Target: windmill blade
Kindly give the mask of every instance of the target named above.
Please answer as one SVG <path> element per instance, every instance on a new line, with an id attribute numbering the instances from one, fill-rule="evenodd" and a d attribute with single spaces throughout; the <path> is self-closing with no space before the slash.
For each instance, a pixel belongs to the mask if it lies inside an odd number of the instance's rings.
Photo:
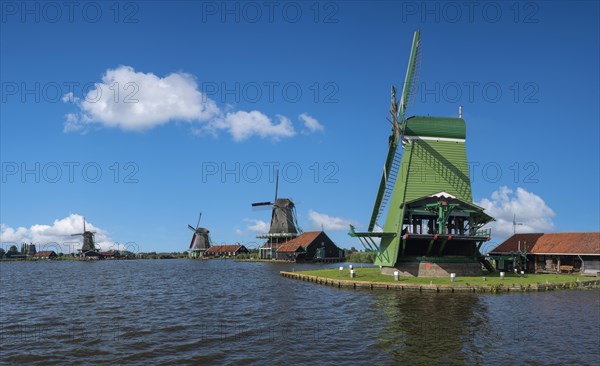
<path id="1" fill-rule="evenodd" d="M 195 228 L 188 224 L 188 228 L 193 231 L 195 232 L 197 230 Z"/>
<path id="2" fill-rule="evenodd" d="M 196 238 L 196 234 L 194 233 L 192 237 L 192 239 L 190 244 L 189 249 L 192 249 L 193 246 Z"/>
<path id="3" fill-rule="evenodd" d="M 408 65 L 398 110 L 398 121 L 401 125 L 400 132 L 402 139 L 404 136 L 406 122 L 405 117 L 410 98 L 413 94 L 412 92 L 417 73 L 416 70 L 421 57 L 421 52 L 420 31 L 416 31 L 414 34 Z"/>
<path id="4" fill-rule="evenodd" d="M 76 234 L 71 234 L 71 236 L 82 236 L 83 234 L 84 233 L 80 233 Z"/>
<path id="5" fill-rule="evenodd" d="M 196 229 L 198 229 L 202 214 L 202 212 L 200 212 L 199 215 L 198 221 L 196 227 Z"/>
<path id="6" fill-rule="evenodd" d="M 279 171 L 277 169 L 276 172 L 276 183 L 275 198 L 274 202 L 277 202 L 278 192 L 278 175 Z"/>
<path id="7" fill-rule="evenodd" d="M 273 205 L 273 203 L 271 202 L 259 202 L 257 203 L 252 203 L 252 207 L 263 206 Z"/>
<path id="8" fill-rule="evenodd" d="M 387 202 L 386 197 L 389 197 L 389 189 L 394 186 L 397 175 L 398 167 L 395 161 L 400 161 L 399 156 L 398 142 L 401 137 L 401 133 L 398 121 L 398 102 L 396 96 L 396 88 L 392 85 L 391 92 L 391 103 L 389 112 L 391 117 L 392 132 L 388 140 L 388 150 L 385 161 L 379 187 L 377 193 L 375 202 L 368 228 L 369 233 L 373 231 L 381 214 L 385 210 Z"/>
<path id="9" fill-rule="evenodd" d="M 403 141 L 406 121 L 405 118 L 406 111 L 414 82 L 417 62 L 420 57 L 420 32 L 416 31 L 414 35 L 405 79 L 399 106 L 396 97 L 396 90 L 393 86 L 391 92 L 392 98 L 390 108 L 390 112 L 392 119 L 392 133 L 389 138 L 388 145 L 388 150 L 374 206 L 368 228 L 369 233 L 373 230 L 381 213 L 386 210 L 387 201 L 384 197 L 390 197 L 397 177 L 399 166 L 394 166 L 394 161 L 398 165 L 400 161 L 401 151 L 397 149 L 399 141 Z"/>

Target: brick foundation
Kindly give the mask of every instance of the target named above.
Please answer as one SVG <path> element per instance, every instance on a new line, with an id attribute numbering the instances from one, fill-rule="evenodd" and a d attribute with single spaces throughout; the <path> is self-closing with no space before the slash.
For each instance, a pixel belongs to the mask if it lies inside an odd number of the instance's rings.
<path id="1" fill-rule="evenodd" d="M 420 262 L 409 262 L 405 263 L 399 263 L 394 267 L 384 267 L 380 270 L 382 274 L 393 275 L 394 271 L 400 271 L 400 276 L 407 277 L 449 277 L 451 273 L 456 273 L 456 276 L 479 276 L 483 274 L 480 263 L 442 263 Z"/>

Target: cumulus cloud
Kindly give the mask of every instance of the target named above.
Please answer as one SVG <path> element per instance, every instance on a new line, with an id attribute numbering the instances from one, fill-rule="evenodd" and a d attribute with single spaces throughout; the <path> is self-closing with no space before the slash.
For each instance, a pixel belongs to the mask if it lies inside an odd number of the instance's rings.
<path id="1" fill-rule="evenodd" d="M 312 117 L 305 113 L 301 113 L 298 118 L 304 123 L 304 132 L 307 133 L 313 133 L 319 131 L 324 131 L 324 125 L 320 124 L 318 120 Z"/>
<path id="2" fill-rule="evenodd" d="M 244 221 L 249 223 L 251 223 L 247 225 L 247 230 L 249 230 L 258 233 L 266 233 L 270 230 L 270 226 L 267 222 L 260 220 L 248 219 L 244 219 Z"/>
<path id="3" fill-rule="evenodd" d="M 75 97 L 73 92 L 69 92 L 62 97 L 62 101 L 66 103 L 75 103 L 79 101 L 79 98 Z"/>
<path id="4" fill-rule="evenodd" d="M 320 230 L 320 229 L 332 231 L 349 230 L 349 224 L 357 225 L 354 221 L 338 217 L 331 216 L 311 210 L 309 210 L 308 215 L 313 227 Z"/>
<path id="5" fill-rule="evenodd" d="M 513 215 L 516 215 L 517 222 L 522 223 L 516 230 L 520 233 L 545 232 L 554 229 L 554 224 L 551 218 L 555 216 L 554 211 L 547 205 L 541 197 L 520 187 L 514 191 L 503 185 L 496 191 L 492 193 L 491 198 L 484 198 L 477 204 L 485 209 L 485 212 L 497 220 L 485 226 L 492 228 L 492 235 L 500 240 L 507 238 L 513 234 Z"/>
<path id="6" fill-rule="evenodd" d="M 76 214 L 72 214 L 62 219 L 55 220 L 52 225 L 36 224 L 28 228 L 24 227 L 13 228 L 4 224 L 0 224 L 0 241 L 5 251 L 9 245 L 15 245 L 19 248 L 22 243 L 31 243 L 36 244 L 37 250 L 52 250 L 65 253 L 75 252 L 82 247 L 83 241 L 82 236 L 72 236 L 70 235 L 83 232 L 83 216 Z M 96 244 L 102 251 L 115 250 L 122 250 L 123 246 L 116 243 L 109 237 L 107 231 L 95 226 L 86 220 L 86 230 L 96 231 L 95 238 Z"/>
<path id="7" fill-rule="evenodd" d="M 271 138 L 275 140 L 285 137 L 293 137 L 296 133 L 290 120 L 283 116 L 277 114 L 278 123 L 274 123 L 267 115 L 255 110 L 250 112 L 243 111 L 231 112 L 227 113 L 223 116 L 210 121 L 197 132 L 208 132 L 214 135 L 220 130 L 224 130 L 228 131 L 236 142 L 242 141 L 256 135 L 262 138 Z"/>
<path id="8" fill-rule="evenodd" d="M 297 134 L 289 118 L 279 115 L 272 118 L 259 111 L 233 111 L 221 109 L 216 102 L 198 90 L 198 84 L 192 75 L 181 72 L 172 73 L 164 77 L 160 77 L 152 73 L 139 72 L 128 66 L 120 66 L 114 69 L 107 69 L 101 80 L 80 99 L 71 92 L 65 94 L 62 99 L 65 103 L 73 103 L 78 110 L 65 116 L 63 131 L 86 133 L 91 126 L 97 125 L 121 129 L 127 131 L 143 131 L 175 121 L 187 122 L 194 125 L 191 130 L 197 134 L 211 134 L 215 136 L 221 131 L 227 131 L 237 143 L 254 136 L 276 140 L 291 137 Z M 324 127 L 315 119 L 304 113 L 298 117 L 304 124 L 304 132 L 309 133 L 323 131 Z"/>
<path id="9" fill-rule="evenodd" d="M 74 125 L 84 125 L 94 123 L 99 123 L 108 127 L 116 127 L 124 130 L 139 131 L 155 127 L 174 120 L 185 121 L 205 121 L 219 113 L 219 109 L 214 102 L 197 90 L 197 84 L 193 76 L 185 73 L 172 73 L 163 78 L 157 76 L 152 73 L 136 72 L 132 67 L 120 66 L 115 69 L 107 70 L 99 83 L 95 83 L 94 87 L 80 100 L 76 98 L 70 93 L 63 97 L 63 101 L 75 103 L 79 108 L 79 113 L 72 113 L 68 115 L 64 131 L 70 131 L 77 130 Z"/>

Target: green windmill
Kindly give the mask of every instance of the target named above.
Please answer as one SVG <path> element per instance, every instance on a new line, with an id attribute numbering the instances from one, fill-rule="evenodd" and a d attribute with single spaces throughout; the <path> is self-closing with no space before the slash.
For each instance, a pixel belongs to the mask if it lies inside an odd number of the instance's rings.
<path id="1" fill-rule="evenodd" d="M 481 265 L 489 266 L 479 251 L 482 244 L 490 239 L 490 230 L 482 230 L 483 226 L 494 219 L 483 212 L 483 208 L 473 204 L 465 144 L 466 136 L 466 124 L 462 118 L 413 116 L 405 118 L 407 108 L 413 86 L 420 56 L 420 34 L 418 30 L 414 35 L 407 71 L 400 101 L 397 100 L 395 86 L 391 91 L 390 119 L 392 131 L 388 141 L 389 147 L 381 180 L 367 232 L 356 232 L 352 225 L 349 235 L 358 238 L 365 247 L 377 253 L 375 264 L 382 266 L 382 272 L 392 274 L 395 270 L 406 276 L 446 276 L 453 272 L 459 275 L 476 275 L 481 273 Z M 378 221 L 385 216 L 382 226 Z"/>

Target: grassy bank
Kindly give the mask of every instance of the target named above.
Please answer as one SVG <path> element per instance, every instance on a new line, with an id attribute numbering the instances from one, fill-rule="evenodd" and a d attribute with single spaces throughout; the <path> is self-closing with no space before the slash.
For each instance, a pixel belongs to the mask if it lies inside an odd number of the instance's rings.
<path id="1" fill-rule="evenodd" d="M 499 285 L 508 286 L 517 286 L 541 284 L 551 284 L 568 283 L 592 279 L 580 275 L 566 274 L 526 274 L 524 278 L 511 273 L 507 273 L 504 280 L 499 279 L 499 273 L 486 274 L 481 276 L 473 277 L 456 277 L 455 282 L 451 282 L 450 277 L 437 277 L 433 278 L 423 277 L 400 277 L 400 281 L 395 281 L 393 276 L 380 274 L 380 268 L 355 268 L 356 277 L 350 278 L 348 267 L 345 267 L 342 275 L 339 274 L 339 268 L 302 271 L 297 271 L 296 273 L 334 280 L 361 281 L 391 283 L 422 285 L 447 285 L 486 286 L 495 286 Z"/>

